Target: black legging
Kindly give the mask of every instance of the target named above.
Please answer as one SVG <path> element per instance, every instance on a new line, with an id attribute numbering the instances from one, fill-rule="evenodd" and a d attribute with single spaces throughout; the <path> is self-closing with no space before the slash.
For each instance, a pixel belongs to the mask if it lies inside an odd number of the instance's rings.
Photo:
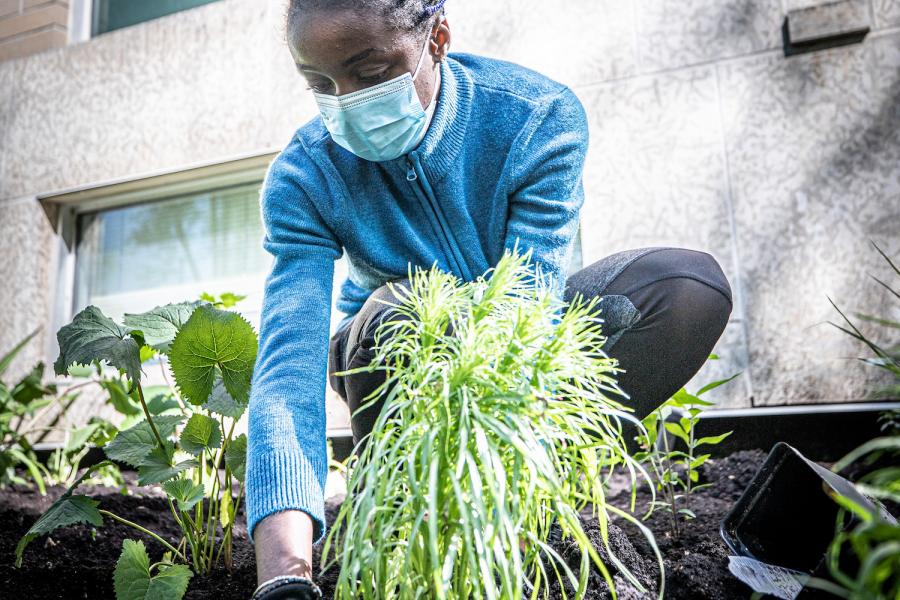
<path id="1" fill-rule="evenodd" d="M 616 358 L 625 372 L 616 374 L 619 385 L 631 397 L 627 403 L 635 409 L 635 416 L 642 418 L 667 399 L 691 379 L 703 365 L 726 326 L 732 309 L 731 288 L 720 266 L 709 253 L 680 248 L 654 247 L 623 251 L 606 257 L 568 276 L 563 300 L 570 302 L 578 291 L 586 298 L 603 296 L 601 317 L 605 318 L 604 333 L 609 338 L 604 349 L 609 356 Z M 382 370 L 337 377 L 332 373 L 368 365 L 374 359 L 375 329 L 394 311 L 376 299 L 396 301 L 386 284 L 373 292 L 353 319 L 330 338 L 328 374 L 331 385 L 348 404 L 351 414 L 351 425 L 355 445 L 372 430 L 383 403 L 379 402 L 362 412 L 356 410 L 367 396 L 385 381 L 386 373 Z M 409 287 L 408 278 L 394 283 Z"/>

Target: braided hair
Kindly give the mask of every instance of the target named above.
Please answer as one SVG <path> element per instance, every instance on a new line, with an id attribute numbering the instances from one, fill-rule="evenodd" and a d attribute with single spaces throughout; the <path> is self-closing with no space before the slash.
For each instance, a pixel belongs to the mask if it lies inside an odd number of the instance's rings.
<path id="1" fill-rule="evenodd" d="M 444 15 L 444 5 L 446 0 L 290 0 L 286 16 L 286 23 L 288 32 L 292 29 L 292 25 L 300 14 L 312 9 L 354 9 L 372 13 L 377 12 L 398 30 L 412 32 L 423 32 L 433 25 L 435 16 Z"/>

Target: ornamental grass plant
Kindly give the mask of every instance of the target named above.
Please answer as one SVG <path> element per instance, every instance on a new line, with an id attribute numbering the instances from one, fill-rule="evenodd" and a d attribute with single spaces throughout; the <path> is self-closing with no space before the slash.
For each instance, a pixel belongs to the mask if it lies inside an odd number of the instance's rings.
<path id="1" fill-rule="evenodd" d="M 639 590 L 647 591 L 610 548 L 608 528 L 612 514 L 631 521 L 644 533 L 657 554 L 661 572 L 659 598 L 663 598 L 662 560 L 651 533 L 631 514 L 606 503 L 606 485 L 615 467 L 630 475 L 632 507 L 638 478 L 647 474 L 626 449 L 622 425 L 627 420 L 642 426 L 614 396 L 628 398 L 616 383 L 617 361 L 605 355 L 601 311 L 596 297 L 586 302 L 578 295 L 569 306 L 551 292 L 550 284 L 530 262 L 531 250 L 520 256 L 516 247 L 483 276 L 467 284 L 435 267 L 410 274 L 410 288 L 390 286 L 398 300 L 375 334 L 376 352 L 370 365 L 336 374 L 340 376 L 366 370 L 385 369 L 387 379 L 357 410 L 364 410 L 384 395 L 384 405 L 374 427 L 348 461 L 348 495 L 323 546 L 323 570 L 340 565 L 335 599 L 433 598 L 438 599 L 513 599 L 546 597 L 556 583 L 566 596 L 566 584 L 583 598 L 592 566 L 600 572 L 614 595 L 613 574 L 618 573 Z M 580 563 L 571 567 L 547 541 L 553 520 L 580 551 Z M 599 522 L 603 546 L 602 557 L 582 527 L 578 512 L 589 509 Z"/>

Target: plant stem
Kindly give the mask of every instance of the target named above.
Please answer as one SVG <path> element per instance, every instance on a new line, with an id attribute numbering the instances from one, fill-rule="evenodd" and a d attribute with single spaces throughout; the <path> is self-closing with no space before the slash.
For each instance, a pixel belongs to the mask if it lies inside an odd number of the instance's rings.
<path id="1" fill-rule="evenodd" d="M 138 383 L 136 384 L 140 402 L 147 420 L 161 448 L 165 448 L 164 442 L 153 422 L 146 403 L 141 385 Z"/>
<path id="2" fill-rule="evenodd" d="M 139 525 L 103 509 L 99 509 L 100 513 L 108 516 L 124 524 L 132 527 L 146 534 L 151 536 L 186 562 L 188 561 L 185 556 L 177 549 L 158 535 Z"/>
<path id="3" fill-rule="evenodd" d="M 179 404 L 182 414 L 186 414 L 186 407 L 176 388 L 172 385 L 169 379 L 163 357 L 165 355 L 159 354 L 159 362 L 164 380 L 165 380 L 168 387 L 172 392 L 176 400 Z"/>

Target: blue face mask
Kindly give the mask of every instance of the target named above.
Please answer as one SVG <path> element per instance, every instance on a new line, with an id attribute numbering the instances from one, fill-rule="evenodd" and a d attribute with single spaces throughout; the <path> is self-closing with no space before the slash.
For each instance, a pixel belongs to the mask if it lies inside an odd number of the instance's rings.
<path id="1" fill-rule="evenodd" d="M 406 73 L 391 80 L 354 92 L 338 96 L 313 92 L 323 121 L 335 142 L 349 151 L 367 160 L 380 162 L 394 159 L 407 153 L 416 146 L 428 120 L 413 83 L 417 75 L 431 38 L 430 33 L 414 74 Z"/>

